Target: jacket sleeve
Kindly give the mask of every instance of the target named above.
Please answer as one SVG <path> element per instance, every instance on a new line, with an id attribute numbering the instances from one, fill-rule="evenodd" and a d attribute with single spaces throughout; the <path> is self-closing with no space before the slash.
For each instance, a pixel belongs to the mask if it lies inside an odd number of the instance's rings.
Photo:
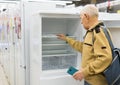
<path id="1" fill-rule="evenodd" d="M 85 69 L 83 69 L 83 73 L 85 77 L 91 75 L 100 73 L 104 71 L 110 64 L 112 60 L 112 54 L 111 49 L 109 45 L 109 43 L 102 29 L 101 28 L 99 33 L 95 33 L 94 31 L 94 36 L 95 38 L 93 47 L 94 49 L 94 61 L 89 63 Z"/>
<path id="2" fill-rule="evenodd" d="M 80 52 L 82 52 L 82 50 L 83 42 L 77 41 L 71 38 L 67 37 L 66 36 L 66 40 L 71 47 Z"/>

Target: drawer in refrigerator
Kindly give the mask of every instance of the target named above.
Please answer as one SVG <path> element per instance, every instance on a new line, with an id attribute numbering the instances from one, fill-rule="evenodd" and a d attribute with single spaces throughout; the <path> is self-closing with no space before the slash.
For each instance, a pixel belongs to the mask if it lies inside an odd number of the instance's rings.
<path id="1" fill-rule="evenodd" d="M 57 70 L 62 69 L 67 69 L 71 66 L 72 66 L 76 67 L 77 63 L 77 55 L 75 54 L 63 54 L 59 55 L 52 55 L 48 57 L 42 57 L 42 70 L 56 70 L 59 69 Z"/>

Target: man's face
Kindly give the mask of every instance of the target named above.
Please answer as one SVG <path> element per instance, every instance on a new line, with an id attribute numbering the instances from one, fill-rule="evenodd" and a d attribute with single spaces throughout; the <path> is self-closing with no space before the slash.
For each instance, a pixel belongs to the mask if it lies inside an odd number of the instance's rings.
<path id="1" fill-rule="evenodd" d="M 83 13 L 84 14 L 80 14 L 81 24 L 83 24 L 83 25 L 86 30 L 89 29 L 88 24 L 88 15 Z"/>

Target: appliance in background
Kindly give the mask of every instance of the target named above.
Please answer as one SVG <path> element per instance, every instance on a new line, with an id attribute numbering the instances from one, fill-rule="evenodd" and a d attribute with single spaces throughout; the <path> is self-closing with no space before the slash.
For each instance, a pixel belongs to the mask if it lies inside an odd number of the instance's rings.
<path id="1" fill-rule="evenodd" d="M 24 46 L 23 41 L 24 43 L 23 37 L 20 36 L 24 36 L 22 34 L 23 29 L 22 31 L 21 26 L 21 13 L 20 2 L 18 1 L 0 1 L 0 52 L 1 50 L 0 55 L 0 63 L 3 67 L 5 74 L 9 84 L 12 85 L 25 85 L 25 67 L 24 69 L 25 64 L 25 60 L 23 50 Z"/>

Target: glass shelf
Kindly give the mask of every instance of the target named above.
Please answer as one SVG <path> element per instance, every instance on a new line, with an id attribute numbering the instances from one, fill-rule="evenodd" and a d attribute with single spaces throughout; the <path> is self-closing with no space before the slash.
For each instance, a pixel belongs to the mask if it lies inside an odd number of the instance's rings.
<path id="1" fill-rule="evenodd" d="M 55 35 L 43 35 L 42 38 L 57 38 L 57 36 Z"/>
<path id="2" fill-rule="evenodd" d="M 42 38 L 54 38 L 58 39 L 56 35 L 52 34 L 47 34 L 49 35 L 43 35 Z M 76 38 L 75 36 L 74 36 L 69 36 L 67 37 Z"/>
<path id="3" fill-rule="evenodd" d="M 67 45 L 68 47 L 68 44 L 42 44 L 42 46 L 66 46 Z"/>
<path id="4" fill-rule="evenodd" d="M 46 46 L 51 45 L 63 45 L 67 44 L 66 41 L 65 41 L 58 39 L 56 35 L 49 34 L 47 35 L 43 35 L 42 38 L 42 42 L 43 44 L 41 45 L 45 46 L 46 44 Z M 74 36 L 69 36 L 69 37 L 73 38 L 77 38 Z"/>
<path id="5" fill-rule="evenodd" d="M 60 56 L 70 56 L 74 55 L 75 57 L 76 53 L 68 53 L 70 54 L 67 53 L 65 54 L 57 54 L 45 55 L 41 56 L 43 57 L 47 57 Z"/>
<path id="6" fill-rule="evenodd" d="M 59 54 L 64 53 L 68 53 L 68 50 L 46 50 L 44 51 L 43 49 L 42 53 L 43 55 L 52 54 Z"/>

